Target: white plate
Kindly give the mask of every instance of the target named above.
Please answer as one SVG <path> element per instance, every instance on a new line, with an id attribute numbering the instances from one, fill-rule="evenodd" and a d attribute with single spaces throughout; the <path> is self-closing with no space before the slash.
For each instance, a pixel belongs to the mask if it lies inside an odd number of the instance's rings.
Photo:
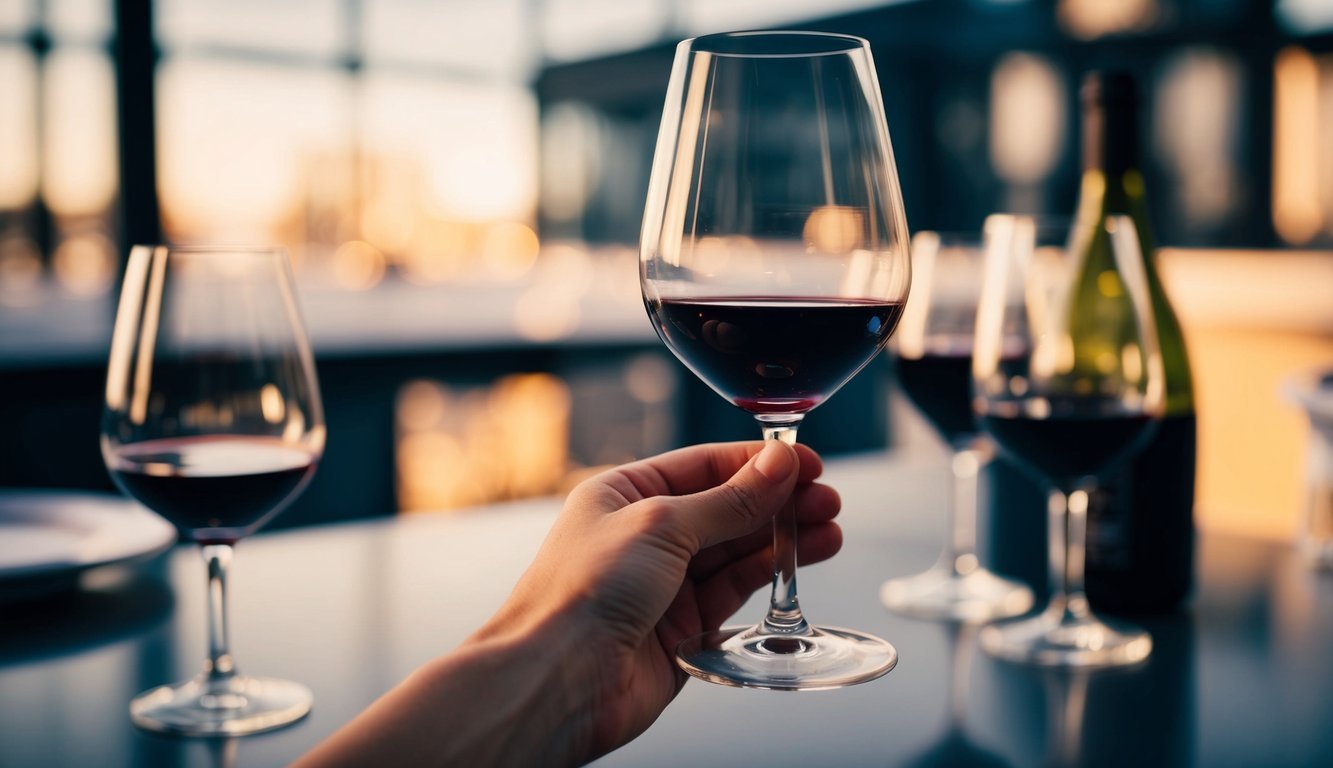
<path id="1" fill-rule="evenodd" d="M 31 490 L 2 490 L 0 494 L 0 602 L 33 597 L 72 586 L 77 582 L 77 576 L 88 569 L 146 558 L 164 551 L 176 541 L 176 531 L 168 522 L 140 506 L 114 494 Z"/>

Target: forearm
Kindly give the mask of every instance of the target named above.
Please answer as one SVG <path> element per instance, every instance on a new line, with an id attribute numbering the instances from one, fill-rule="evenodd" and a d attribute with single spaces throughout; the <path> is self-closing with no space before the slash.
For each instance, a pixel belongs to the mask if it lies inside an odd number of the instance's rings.
<path id="1" fill-rule="evenodd" d="M 446 656 L 425 665 L 329 739 L 301 759 L 297 766 L 414 765 L 418 766 L 573 765 L 589 757 L 592 724 L 587 721 L 593 709 L 588 699 L 596 694 L 585 681 L 577 684 L 580 634 L 558 619 L 533 631 L 500 635 L 480 633 Z"/>

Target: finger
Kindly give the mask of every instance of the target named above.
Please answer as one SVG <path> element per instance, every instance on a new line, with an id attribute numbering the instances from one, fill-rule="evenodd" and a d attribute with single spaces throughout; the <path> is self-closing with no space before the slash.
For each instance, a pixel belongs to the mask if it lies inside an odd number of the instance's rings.
<path id="1" fill-rule="evenodd" d="M 703 444 L 687 447 L 625 465 L 597 476 L 596 481 L 616 488 L 630 502 L 653 496 L 671 495 L 676 496 L 697 493 L 721 485 L 734 475 L 762 450 L 763 441 Z M 800 465 L 798 483 L 811 483 L 822 474 L 823 465 L 818 453 L 806 446 L 798 444 L 796 450 Z"/>
<path id="2" fill-rule="evenodd" d="M 757 531 L 703 550 L 692 559 L 689 568 L 689 575 L 697 581 L 702 581 L 720 569 L 758 550 L 771 546 L 773 537 L 771 526 L 761 526 Z M 816 484 L 797 487 L 795 494 L 796 504 L 796 519 L 798 526 L 827 522 L 835 518 L 841 507 L 840 497 L 832 487 Z"/>
<path id="3" fill-rule="evenodd" d="M 791 502 L 799 470 L 798 456 L 791 446 L 776 440 L 768 440 L 763 448 L 721 484 L 693 494 L 672 498 L 673 520 L 680 526 L 679 530 L 689 535 L 696 545 L 695 551 L 751 533 L 767 522 L 785 505 Z"/>
<path id="4" fill-rule="evenodd" d="M 715 629 L 736 612 L 756 590 L 771 583 L 773 556 L 771 547 L 766 547 L 722 569 L 696 587 L 695 596 L 704 631 Z M 797 544 L 801 566 L 818 562 L 831 558 L 842 546 L 842 532 L 838 525 L 830 522 L 804 527 L 798 531 Z"/>

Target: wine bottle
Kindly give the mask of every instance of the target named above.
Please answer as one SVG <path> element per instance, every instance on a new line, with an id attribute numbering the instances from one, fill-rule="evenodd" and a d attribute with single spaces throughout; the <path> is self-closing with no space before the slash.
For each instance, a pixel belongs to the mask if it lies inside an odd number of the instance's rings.
<path id="1" fill-rule="evenodd" d="M 1166 413 L 1149 445 L 1123 468 L 1103 476 L 1089 504 L 1085 581 L 1086 592 L 1094 610 L 1111 613 L 1160 613 L 1178 608 L 1190 591 L 1194 566 L 1194 530 L 1193 511 L 1196 447 L 1196 421 L 1192 380 L 1183 334 L 1156 269 L 1154 241 L 1147 217 L 1144 177 L 1139 166 L 1137 89 L 1131 76 L 1122 72 L 1089 73 L 1082 87 L 1084 169 L 1071 243 L 1076 248 L 1107 249 L 1106 234 L 1096 235 L 1108 215 L 1127 214 L 1135 223 L 1157 327 L 1166 380 Z M 1039 600 L 1045 593 L 1045 496 L 1037 484 L 1003 458 L 993 461 L 987 473 L 990 510 L 987 556 L 994 571 L 1030 582 Z M 1109 259 L 1108 254 L 1088 253 L 1083 262 Z M 1096 280 L 1075 289 L 1098 290 Z"/>
<path id="2" fill-rule="evenodd" d="M 1103 479 L 1089 506 L 1086 589 L 1093 608 L 1110 612 L 1160 612 L 1176 608 L 1188 594 L 1192 582 L 1194 542 L 1193 510 L 1196 451 L 1196 415 L 1191 373 L 1181 326 L 1171 306 L 1155 265 L 1155 243 L 1148 222 L 1144 178 L 1138 162 L 1138 95 L 1133 78 L 1124 72 L 1091 73 L 1083 83 L 1084 171 L 1075 227 L 1085 232 L 1099 227 L 1107 215 L 1126 214 L 1133 220 L 1143 252 L 1143 260 L 1164 366 L 1167 399 L 1165 416 L 1148 446 L 1126 467 Z"/>

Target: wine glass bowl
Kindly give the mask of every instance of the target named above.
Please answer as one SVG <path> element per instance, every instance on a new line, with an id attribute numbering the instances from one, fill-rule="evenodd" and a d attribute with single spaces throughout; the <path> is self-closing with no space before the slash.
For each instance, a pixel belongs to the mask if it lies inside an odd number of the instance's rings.
<path id="1" fill-rule="evenodd" d="M 1025 614 L 1034 602 L 1030 588 L 1000 577 L 981 566 L 977 553 L 978 476 L 992 448 L 980 433 L 972 407 L 972 355 L 983 264 L 983 241 L 972 235 L 920 231 L 912 237 L 912 298 L 893 342 L 899 386 L 952 453 L 953 496 L 946 509 L 946 539 L 936 563 L 927 571 L 886 581 L 880 591 L 881 602 L 892 611 L 921 618 L 976 622 Z"/>
<path id="2" fill-rule="evenodd" d="M 982 428 L 1011 460 L 1049 486 L 1050 576 L 1053 591 L 1047 608 L 1036 616 L 986 627 L 979 636 L 982 647 L 998 658 L 1055 666 L 1084 667 L 1139 663 L 1151 653 L 1151 636 L 1134 626 L 1110 624 L 1094 616 L 1087 602 L 1083 578 L 1089 497 L 1099 477 L 1145 446 L 1164 410 L 1164 374 L 1150 299 L 1134 225 L 1128 217 L 1112 216 L 1076 231 L 1067 250 L 1057 257 L 1034 250 L 1035 222 L 1028 217 L 1006 216 L 989 217 L 987 260 L 974 359 L 974 405 Z"/>
<path id="3" fill-rule="evenodd" d="M 906 224 L 878 86 L 867 42 L 851 36 L 801 32 L 747 32 L 704 36 L 679 44 L 666 97 L 641 234 L 640 282 L 647 312 L 664 344 L 695 374 L 728 401 L 756 417 L 764 437 L 794 444 L 799 423 L 867 364 L 882 348 L 898 322 L 910 285 Z M 774 579 L 769 611 L 759 625 L 725 628 L 683 641 L 677 651 L 679 665 L 692 675 L 726 685 L 792 690 L 839 687 L 879 677 L 896 665 L 897 651 L 882 639 L 850 630 L 811 626 L 804 618 L 796 593 L 795 511 L 789 505 L 774 520 Z"/>
<path id="4" fill-rule="evenodd" d="M 131 701 L 132 721 L 145 729 L 189 735 L 240 735 L 272 729 L 298 720 L 309 711 L 312 696 L 306 687 L 287 681 L 239 675 L 229 647 L 225 586 L 234 543 L 257 530 L 300 493 L 315 471 L 325 443 L 325 426 L 312 357 L 298 311 L 287 254 L 274 249 L 134 247 L 128 261 L 111 346 L 101 433 L 102 456 L 120 489 L 175 525 L 183 538 L 200 543 L 208 571 L 209 654 L 202 672 L 192 680 L 147 691 Z"/>

